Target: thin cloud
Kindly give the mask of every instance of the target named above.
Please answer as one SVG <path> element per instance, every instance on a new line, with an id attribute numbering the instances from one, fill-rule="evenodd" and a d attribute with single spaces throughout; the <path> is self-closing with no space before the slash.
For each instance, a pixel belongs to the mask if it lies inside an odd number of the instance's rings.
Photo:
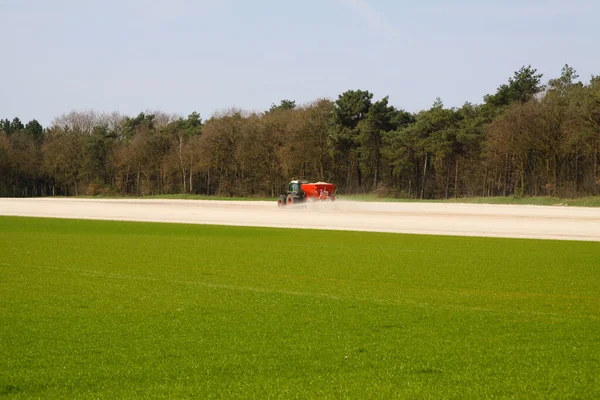
<path id="1" fill-rule="evenodd" d="M 574 0 L 567 5 L 561 1 L 553 0 L 547 0 L 533 3 L 500 2 L 469 4 L 463 3 L 448 5 L 425 6 L 421 8 L 423 11 L 442 14 L 446 15 L 455 14 L 470 16 L 477 15 L 478 17 L 491 18 L 549 18 L 569 15 L 573 16 L 592 11 L 595 7 L 590 1 L 582 0 Z"/>
<path id="2" fill-rule="evenodd" d="M 339 0 L 350 9 L 353 14 L 362 19 L 368 28 L 379 33 L 380 34 L 389 38 L 395 38 L 399 35 L 397 29 L 391 24 L 387 18 L 366 0 Z"/>
<path id="3" fill-rule="evenodd" d="M 140 0 L 126 0 L 121 3 L 126 4 L 130 7 L 136 9 L 137 15 L 149 20 L 161 22 L 169 22 L 174 21 L 187 14 L 192 6 L 187 0 L 159 0 L 151 2 Z"/>

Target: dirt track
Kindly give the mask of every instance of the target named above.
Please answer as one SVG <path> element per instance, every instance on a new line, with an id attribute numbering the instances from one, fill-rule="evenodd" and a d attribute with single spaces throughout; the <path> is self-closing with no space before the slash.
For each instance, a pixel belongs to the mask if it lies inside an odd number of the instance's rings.
<path id="1" fill-rule="evenodd" d="M 0 215 L 93 219 L 230 225 L 302 228 L 452 235 L 600 241 L 600 208 L 499 205 L 432 203 L 376 203 L 341 201 L 279 209 L 274 202 L 236 201 L 150 200 L 112 199 L 95 200 L 55 198 L 19 199 L 0 198 Z"/>

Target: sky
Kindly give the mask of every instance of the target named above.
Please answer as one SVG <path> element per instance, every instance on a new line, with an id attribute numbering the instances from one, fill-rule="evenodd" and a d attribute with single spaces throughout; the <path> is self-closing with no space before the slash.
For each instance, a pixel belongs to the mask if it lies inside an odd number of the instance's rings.
<path id="1" fill-rule="evenodd" d="M 600 3 L 596 0 L 461 0 L 79 0 L 0 0 L 0 119 L 18 117 L 25 122 L 35 118 L 45 126 L 65 112 L 91 110 L 135 115 L 152 109 L 186 116 L 196 110 L 205 120 L 213 114 L 233 107 L 259 112 L 286 98 L 302 105 L 324 97 L 334 100 L 346 90 L 369 90 L 376 100 L 388 95 L 390 104 L 413 113 L 430 107 L 438 96 L 449 107 L 459 107 L 466 102 L 481 103 L 485 94 L 492 93 L 522 66 L 530 65 L 544 75 L 544 81 L 558 76 L 565 63 L 575 68 L 585 83 L 592 75 L 600 75 L 600 55 L 598 51 Z"/>

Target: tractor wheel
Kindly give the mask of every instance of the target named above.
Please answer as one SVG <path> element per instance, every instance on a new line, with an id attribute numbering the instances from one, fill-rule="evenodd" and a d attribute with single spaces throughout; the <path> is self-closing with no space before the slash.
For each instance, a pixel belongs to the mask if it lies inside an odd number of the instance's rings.
<path id="1" fill-rule="evenodd" d="M 286 199 L 285 195 L 281 195 L 279 199 L 278 200 L 278 207 L 282 207 L 286 205 Z"/>
<path id="2" fill-rule="evenodd" d="M 289 205 L 293 205 L 294 201 L 294 199 L 292 195 L 290 194 L 289 193 L 286 200 L 286 204 Z"/>

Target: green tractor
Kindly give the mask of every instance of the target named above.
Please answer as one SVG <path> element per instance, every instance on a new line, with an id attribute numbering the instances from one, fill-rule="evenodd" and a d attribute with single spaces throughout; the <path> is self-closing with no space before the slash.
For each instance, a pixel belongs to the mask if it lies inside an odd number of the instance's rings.
<path id="1" fill-rule="evenodd" d="M 279 207 L 298 203 L 302 203 L 306 201 L 306 193 L 302 189 L 302 183 L 308 183 L 308 181 L 302 180 L 294 180 L 289 183 L 288 187 L 287 194 L 281 195 L 278 201 L 278 205 Z"/>

